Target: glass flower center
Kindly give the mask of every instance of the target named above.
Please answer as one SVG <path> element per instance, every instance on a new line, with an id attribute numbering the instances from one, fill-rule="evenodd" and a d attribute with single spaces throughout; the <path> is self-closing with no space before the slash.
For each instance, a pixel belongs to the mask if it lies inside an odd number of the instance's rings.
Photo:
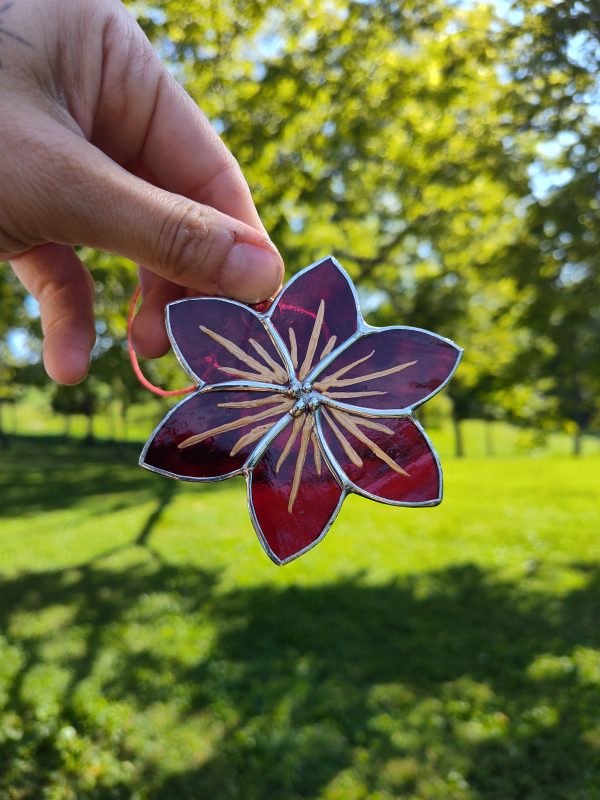
<path id="1" fill-rule="evenodd" d="M 312 383 L 306 382 L 302 383 L 295 378 L 290 384 L 289 389 L 289 395 L 297 400 L 289 413 L 293 416 L 298 416 L 308 410 L 313 411 L 317 408 L 321 401 L 320 395 L 313 391 Z"/>

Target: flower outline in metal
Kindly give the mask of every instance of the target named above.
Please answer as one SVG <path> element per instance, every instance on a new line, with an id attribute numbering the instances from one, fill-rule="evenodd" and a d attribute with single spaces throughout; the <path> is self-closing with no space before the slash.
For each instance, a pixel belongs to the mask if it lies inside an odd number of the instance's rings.
<path id="1" fill-rule="evenodd" d="M 269 557 L 280 566 L 313 548 L 327 533 L 349 492 L 392 505 L 414 507 L 438 505 L 444 492 L 440 458 L 412 412 L 442 389 L 456 372 L 463 350 L 446 338 L 422 329 L 406 326 L 371 327 L 362 318 L 358 297 L 351 279 L 334 257 L 327 256 L 299 272 L 285 285 L 269 309 L 261 314 L 236 301 L 217 298 L 188 298 L 167 305 L 166 326 L 176 356 L 199 389 L 173 406 L 151 435 L 141 453 L 139 463 L 148 470 L 179 480 L 210 482 L 245 475 L 249 512 L 258 537 Z"/>

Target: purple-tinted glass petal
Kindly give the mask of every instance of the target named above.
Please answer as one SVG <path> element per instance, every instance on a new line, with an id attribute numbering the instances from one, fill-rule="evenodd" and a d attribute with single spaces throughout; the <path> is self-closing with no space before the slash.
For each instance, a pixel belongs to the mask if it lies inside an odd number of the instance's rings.
<path id="1" fill-rule="evenodd" d="M 211 384 L 242 379 L 250 379 L 260 382 L 284 384 L 289 380 L 283 362 L 260 317 L 248 308 L 230 301 L 212 298 L 192 298 L 171 303 L 167 308 L 167 320 L 174 349 L 191 375 L 203 382 Z"/>
<path id="2" fill-rule="evenodd" d="M 317 437 L 311 430 L 312 415 L 303 415 L 294 420 L 271 443 L 264 456 L 254 469 L 249 487 L 249 496 L 253 509 L 253 521 L 258 534 L 269 555 L 278 563 L 290 560 L 317 543 L 337 514 L 342 496 L 342 491 L 323 457 Z"/>
<path id="3" fill-rule="evenodd" d="M 321 432 L 332 454 L 355 489 L 384 502 L 412 505 L 434 505 L 440 502 L 442 493 L 442 477 L 438 461 L 421 429 L 410 418 L 379 418 L 372 420 L 345 412 L 322 408 L 320 412 Z"/>
<path id="4" fill-rule="evenodd" d="M 240 472 L 262 435 L 283 416 L 292 403 L 281 395 L 267 392 L 228 390 L 196 393 L 180 402 L 167 416 L 153 435 L 143 451 L 140 463 L 149 469 L 184 479 L 197 480 L 221 478 Z"/>
<path id="5" fill-rule="evenodd" d="M 336 357 L 315 379 L 314 387 L 337 401 L 350 405 L 382 410 L 403 409 L 422 402 L 436 392 L 450 377 L 457 365 L 461 354 L 460 349 L 450 341 L 422 330 L 406 328 L 391 328 L 366 334 L 355 341 Z"/>
<path id="6" fill-rule="evenodd" d="M 351 281 L 345 272 L 328 257 L 290 281 L 275 302 L 271 314 L 271 320 L 291 354 L 301 380 L 306 377 L 311 367 L 318 363 L 321 358 L 355 333 L 358 327 L 358 316 L 356 300 Z"/>

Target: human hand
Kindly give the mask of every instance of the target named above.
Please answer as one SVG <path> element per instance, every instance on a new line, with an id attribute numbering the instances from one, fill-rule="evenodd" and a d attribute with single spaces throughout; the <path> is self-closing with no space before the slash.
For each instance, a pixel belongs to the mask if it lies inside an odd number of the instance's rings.
<path id="1" fill-rule="evenodd" d="M 281 285 L 283 262 L 264 229 L 239 166 L 192 100 L 165 70 L 139 26 L 117 0 L 0 0 L 0 260 L 9 260 L 18 278 L 39 302 L 44 339 L 44 362 L 48 376 L 61 383 L 74 384 L 85 378 L 94 341 L 93 280 L 71 247 L 78 244 L 115 252 L 144 265 L 140 270 L 143 302 L 132 332 L 137 351 L 144 357 L 159 357 L 169 349 L 164 324 L 164 304 L 188 294 L 205 293 L 226 295 L 244 302 L 257 302 L 270 296 Z"/>

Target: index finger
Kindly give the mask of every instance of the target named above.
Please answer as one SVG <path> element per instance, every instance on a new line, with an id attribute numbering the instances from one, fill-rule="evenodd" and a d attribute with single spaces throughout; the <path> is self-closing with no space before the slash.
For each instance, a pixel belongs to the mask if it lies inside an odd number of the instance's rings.
<path id="1" fill-rule="evenodd" d="M 120 8 L 111 24 L 106 27 L 102 87 L 96 113 L 93 142 L 119 163 L 134 166 L 135 172 L 142 168 L 151 173 L 162 188 L 215 208 L 252 226 L 261 231 L 265 230 L 253 201 L 250 190 L 239 166 L 203 113 L 183 89 L 164 68 L 141 29 L 127 11 Z"/>

